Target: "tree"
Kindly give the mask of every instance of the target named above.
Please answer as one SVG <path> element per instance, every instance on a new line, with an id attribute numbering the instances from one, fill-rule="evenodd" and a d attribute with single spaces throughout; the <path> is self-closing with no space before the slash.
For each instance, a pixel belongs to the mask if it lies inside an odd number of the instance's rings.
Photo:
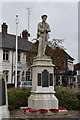
<path id="1" fill-rule="evenodd" d="M 56 49 L 54 48 L 59 48 L 65 50 L 64 45 L 63 47 L 62 42 L 64 42 L 64 39 L 57 39 L 53 38 L 52 41 L 49 41 L 48 44 L 51 48 Z"/>

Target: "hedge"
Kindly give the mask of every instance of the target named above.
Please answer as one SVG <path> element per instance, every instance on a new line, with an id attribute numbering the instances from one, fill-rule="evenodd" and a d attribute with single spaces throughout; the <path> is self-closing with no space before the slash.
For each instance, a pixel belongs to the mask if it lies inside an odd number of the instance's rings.
<path id="1" fill-rule="evenodd" d="M 55 94 L 59 101 L 59 106 L 61 106 L 65 107 L 69 110 L 80 110 L 80 91 L 78 92 L 75 91 L 67 87 L 63 87 L 57 86 L 55 88 L 56 93 Z M 11 89 L 8 89 L 8 100 L 9 110 L 17 109 L 21 107 L 22 106 L 27 106 L 28 104 L 28 98 L 30 95 L 30 91 L 31 89 L 26 88 L 28 89 L 22 89 L 16 88 L 18 89 L 13 88 L 9 88 Z"/>
<path id="2" fill-rule="evenodd" d="M 68 88 L 70 87 L 64 87 L 59 86 L 55 87 L 56 94 L 55 94 L 59 101 L 59 105 L 62 106 L 66 107 L 66 109 L 71 110 L 80 110 L 80 105 L 79 107 L 80 101 L 80 99 L 78 99 L 78 93 L 80 96 L 80 92 L 76 92 L 75 90 Z"/>
<path id="3" fill-rule="evenodd" d="M 17 109 L 23 106 L 27 106 L 28 104 L 28 98 L 30 94 L 30 89 L 23 89 L 15 88 L 11 88 L 9 89 L 8 90 L 8 104 L 9 110 Z"/>

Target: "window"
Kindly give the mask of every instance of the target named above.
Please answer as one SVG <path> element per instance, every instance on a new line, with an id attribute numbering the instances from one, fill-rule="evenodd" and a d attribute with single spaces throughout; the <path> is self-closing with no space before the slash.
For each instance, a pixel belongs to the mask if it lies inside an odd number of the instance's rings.
<path id="1" fill-rule="evenodd" d="M 20 73 L 22 72 L 18 71 L 17 72 L 17 84 L 19 84 L 20 80 Z M 14 82 L 15 84 L 16 76 L 16 71 L 13 72 L 14 78 Z"/>
<path id="2" fill-rule="evenodd" d="M 30 58 L 28 57 L 26 57 L 26 63 L 30 63 Z"/>
<path id="3" fill-rule="evenodd" d="M 19 51 L 18 53 L 18 62 L 22 61 L 21 60 L 21 55 Z"/>
<path id="4" fill-rule="evenodd" d="M 20 71 L 17 71 L 17 81 L 19 84 L 20 80 Z"/>
<path id="5" fill-rule="evenodd" d="M 26 81 L 29 81 L 30 79 L 30 70 L 26 71 Z"/>
<path id="6" fill-rule="evenodd" d="M 8 82 L 9 72 L 8 70 L 4 70 L 3 73 L 5 77 L 6 82 Z"/>
<path id="7" fill-rule="evenodd" d="M 8 61 L 9 59 L 9 51 L 5 50 L 3 50 L 3 60 Z"/>

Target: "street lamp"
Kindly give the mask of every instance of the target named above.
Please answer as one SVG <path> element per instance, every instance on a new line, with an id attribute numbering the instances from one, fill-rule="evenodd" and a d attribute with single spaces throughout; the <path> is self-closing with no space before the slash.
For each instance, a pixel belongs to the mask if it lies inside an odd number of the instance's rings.
<path id="1" fill-rule="evenodd" d="M 18 15 L 16 15 L 16 65 L 15 69 L 16 73 L 15 76 L 15 88 L 17 88 L 17 62 L 18 50 L 18 24 L 19 22 Z"/>
<path id="2" fill-rule="evenodd" d="M 30 16 L 29 18 L 30 14 L 30 8 L 27 8 L 28 12 L 28 34 L 29 32 L 29 28 Z"/>

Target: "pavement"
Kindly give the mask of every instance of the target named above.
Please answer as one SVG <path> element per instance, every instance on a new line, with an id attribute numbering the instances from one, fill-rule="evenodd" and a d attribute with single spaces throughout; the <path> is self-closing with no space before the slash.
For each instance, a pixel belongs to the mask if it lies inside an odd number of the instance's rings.
<path id="1" fill-rule="evenodd" d="M 17 109 L 12 111 L 11 110 L 10 115 L 11 119 L 9 120 L 80 120 L 80 111 L 77 111 L 69 110 L 67 114 L 61 113 L 57 113 L 59 114 L 55 113 L 49 114 L 45 113 L 47 114 L 43 113 L 38 114 L 40 113 L 26 113 L 20 110 L 21 109 Z"/>

